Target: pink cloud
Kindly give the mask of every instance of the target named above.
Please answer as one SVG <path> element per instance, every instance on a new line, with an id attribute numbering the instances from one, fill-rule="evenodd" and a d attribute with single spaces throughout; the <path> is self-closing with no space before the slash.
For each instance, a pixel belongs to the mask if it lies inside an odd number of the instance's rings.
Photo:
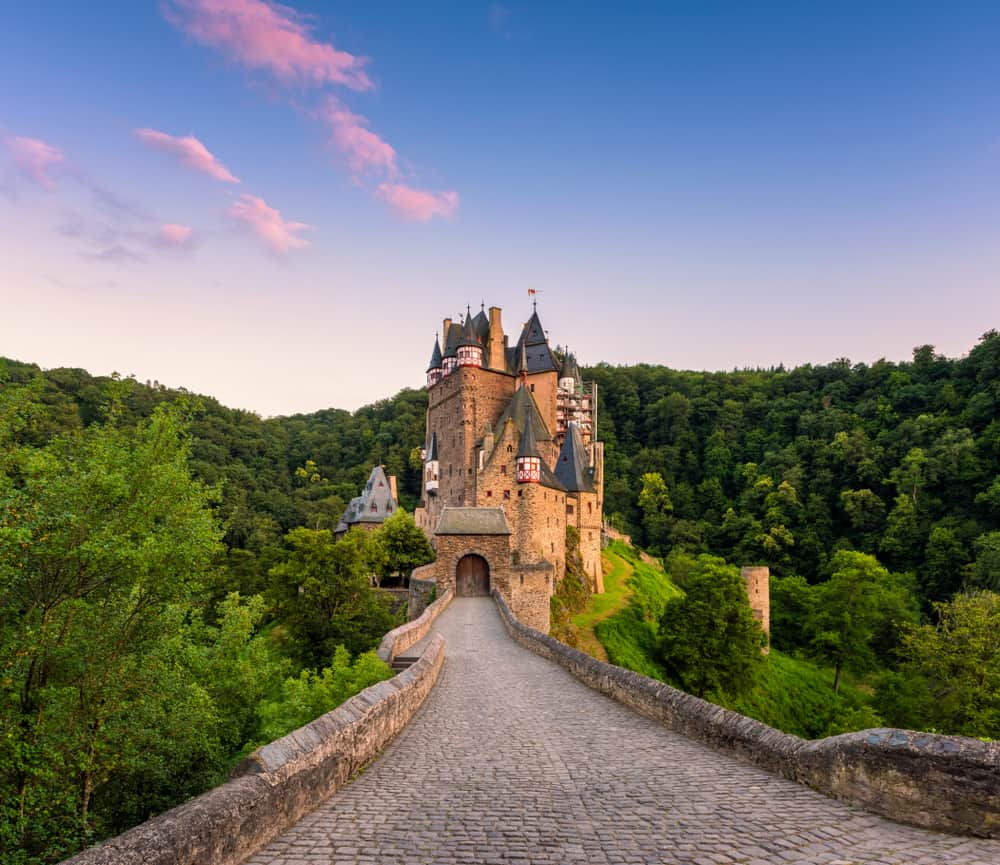
<path id="1" fill-rule="evenodd" d="M 230 59 L 251 69 L 266 69 L 284 84 L 298 83 L 310 86 L 340 84 L 362 92 L 374 86 L 364 71 L 366 59 L 334 48 L 331 44 L 314 40 L 304 17 L 291 8 L 264 0 L 163 0 L 162 9 L 167 20 L 201 44 L 221 50 Z"/>
<path id="2" fill-rule="evenodd" d="M 234 203 L 228 212 L 231 217 L 247 225 L 276 252 L 284 254 L 292 249 L 310 246 L 310 242 L 297 234 L 309 228 L 308 224 L 285 221 L 278 210 L 271 207 L 263 200 L 250 194 L 243 194 L 238 202 Z"/>
<path id="3" fill-rule="evenodd" d="M 458 193 L 454 191 L 435 192 L 427 190 L 416 189 L 400 183 L 380 183 L 376 190 L 377 195 L 388 203 L 404 218 L 411 221 L 427 221 L 436 216 L 448 218 L 455 212 L 459 203 Z"/>
<path id="4" fill-rule="evenodd" d="M 393 176 L 396 172 L 396 161 L 397 157 L 395 149 L 378 135 L 367 128 L 368 124 L 367 119 L 350 111 L 335 98 L 330 97 L 318 116 L 330 126 L 334 146 L 346 155 L 351 170 L 357 175 L 370 171 L 384 172 L 387 176 Z"/>
<path id="5" fill-rule="evenodd" d="M 18 170 L 30 178 L 43 188 L 51 192 L 55 187 L 55 182 L 49 174 L 51 169 L 64 163 L 65 157 L 62 151 L 40 139 L 21 137 L 15 137 L 7 140 L 7 147 Z"/>
<path id="6" fill-rule="evenodd" d="M 135 130 L 135 135 L 143 142 L 156 149 L 176 157 L 183 165 L 206 174 L 216 180 L 232 183 L 241 182 L 194 136 L 176 137 L 153 129 L 143 128 Z"/>
<path id="7" fill-rule="evenodd" d="M 157 244 L 163 247 L 182 248 L 190 245 L 193 238 L 193 229 L 189 226 L 178 224 L 167 223 L 160 226 L 156 239 Z"/>

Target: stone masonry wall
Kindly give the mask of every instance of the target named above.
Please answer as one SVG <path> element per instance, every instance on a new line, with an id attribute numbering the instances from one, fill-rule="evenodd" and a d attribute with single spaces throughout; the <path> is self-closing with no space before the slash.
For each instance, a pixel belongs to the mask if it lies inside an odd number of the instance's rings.
<path id="1" fill-rule="evenodd" d="M 395 677 L 370 687 L 326 715 L 251 754 L 232 780 L 130 830 L 67 860 L 63 865 L 238 865 L 338 790 L 385 747 L 420 707 L 436 680 L 444 662 L 444 641 L 440 635 L 434 636 L 419 661 Z"/>
<path id="2" fill-rule="evenodd" d="M 436 551 L 435 574 L 439 595 L 443 596 L 446 591 L 455 591 L 456 571 L 459 560 L 465 555 L 472 554 L 482 556 L 489 564 L 491 586 L 508 586 L 510 558 L 510 535 L 437 535 L 436 540 Z"/>
<path id="3" fill-rule="evenodd" d="M 517 618 L 528 626 L 546 634 L 550 631 L 550 600 L 556 581 L 553 567 L 548 561 L 536 564 L 511 565 L 509 589 L 505 597 L 509 606 Z"/>
<path id="4" fill-rule="evenodd" d="M 677 732 L 784 777 L 895 820 L 930 829 L 1000 838 L 1000 743 L 987 743 L 972 739 L 893 729 L 876 729 L 810 741 L 784 733 L 639 674 L 597 660 L 519 622 L 502 598 L 494 595 L 504 624 L 511 637 L 522 646 L 564 667 L 581 682 Z"/>
<path id="5" fill-rule="evenodd" d="M 393 660 L 424 638 L 429 632 L 432 625 L 437 618 L 450 604 L 453 598 L 453 592 L 446 591 L 424 610 L 420 616 L 388 632 L 383 638 L 377 651 L 378 657 L 387 663 L 391 664 Z"/>

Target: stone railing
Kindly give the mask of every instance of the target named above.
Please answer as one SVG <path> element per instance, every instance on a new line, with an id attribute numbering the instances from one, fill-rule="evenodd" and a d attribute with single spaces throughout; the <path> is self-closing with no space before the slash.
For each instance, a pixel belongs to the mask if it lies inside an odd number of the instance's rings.
<path id="1" fill-rule="evenodd" d="M 393 660 L 424 638 L 428 634 L 433 623 L 452 601 L 453 593 L 449 588 L 442 596 L 426 607 L 421 615 L 412 621 L 407 622 L 387 633 L 383 638 L 377 651 L 378 656 L 387 663 L 391 664 Z"/>
<path id="2" fill-rule="evenodd" d="M 762 723 L 700 699 L 651 678 L 597 660 L 523 624 L 515 618 L 500 595 L 493 593 L 507 632 L 520 645 L 562 666 L 582 683 L 692 739 L 755 764 L 767 770 L 892 819 L 931 829 L 1000 838 L 1000 743 L 987 743 L 973 739 L 892 729 L 876 729 L 810 741 L 781 732 Z"/>
<path id="3" fill-rule="evenodd" d="M 232 780 L 66 861 L 63 865 L 238 865 L 340 789 L 385 747 L 412 717 L 434 685 L 444 661 L 444 638 L 436 634 L 416 663 L 392 679 L 371 686 L 332 711 L 288 735 L 255 751 L 241 764 Z"/>
<path id="4" fill-rule="evenodd" d="M 436 562 L 416 568 L 412 573 L 409 582 L 409 595 L 408 618 L 414 620 L 420 616 L 427 607 L 427 601 L 436 593 Z"/>

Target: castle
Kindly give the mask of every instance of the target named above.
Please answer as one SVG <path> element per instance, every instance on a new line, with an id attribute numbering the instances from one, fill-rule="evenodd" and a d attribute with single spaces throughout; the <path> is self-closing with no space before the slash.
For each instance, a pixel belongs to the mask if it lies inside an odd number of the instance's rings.
<path id="1" fill-rule="evenodd" d="M 594 591 L 603 591 L 601 561 L 604 461 L 603 443 L 596 441 L 597 385 L 584 383 L 572 353 L 553 353 L 535 308 L 513 347 L 504 333 L 500 307 L 472 315 L 470 309 L 460 323 L 445 317 L 440 338 L 436 337 L 427 374 L 428 402 L 422 502 L 414 517 L 433 542 L 438 556 L 431 568 L 439 594 L 450 587 L 459 595 L 485 594 L 495 588 L 516 615 L 529 626 L 549 631 L 549 600 L 565 573 L 567 526 L 577 529 L 584 570 Z"/>

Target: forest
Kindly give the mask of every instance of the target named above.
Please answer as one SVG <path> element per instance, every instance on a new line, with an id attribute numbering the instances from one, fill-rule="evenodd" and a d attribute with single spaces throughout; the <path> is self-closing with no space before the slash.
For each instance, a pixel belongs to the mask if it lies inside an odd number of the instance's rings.
<path id="1" fill-rule="evenodd" d="M 377 462 L 398 477 L 401 505 L 412 511 L 419 498 L 426 394 L 410 389 L 353 412 L 334 409 L 268 420 L 178 388 L 0 360 L 0 860 L 6 865 L 51 862 L 212 785 L 242 752 L 299 724 L 388 672 L 368 653 L 399 619 L 367 582 L 367 573 L 405 571 L 432 555 L 402 516 L 379 537 L 333 540 L 330 532 Z M 787 658 L 819 659 L 874 695 L 865 720 L 972 735 L 1000 737 L 1000 375 L 1000 335 L 991 330 L 961 359 L 942 358 L 930 345 L 914 349 L 912 360 L 692 373 L 651 365 L 620 367 L 601 364 L 582 371 L 599 385 L 598 435 L 606 444 L 605 514 L 643 548 L 664 559 L 678 586 L 688 592 L 717 590 L 740 564 L 771 567 L 772 647 Z M 695 692 L 729 688 L 725 679 L 675 676 Z M 660 647 L 684 648 L 683 636 L 663 632 Z M 661 627 L 687 620 L 662 610 Z"/>

